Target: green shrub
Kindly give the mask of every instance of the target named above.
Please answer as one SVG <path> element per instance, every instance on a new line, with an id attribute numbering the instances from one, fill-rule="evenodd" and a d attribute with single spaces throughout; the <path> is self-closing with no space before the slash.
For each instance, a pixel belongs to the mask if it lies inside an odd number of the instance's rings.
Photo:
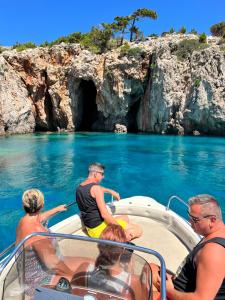
<path id="1" fill-rule="evenodd" d="M 75 32 L 67 36 L 67 42 L 70 43 L 79 43 L 82 37 L 82 36 L 81 32 Z"/>
<path id="2" fill-rule="evenodd" d="M 200 51 L 203 49 L 207 48 L 208 46 L 207 44 L 201 43 L 198 40 L 192 39 L 188 40 L 184 40 L 177 44 L 177 48 L 174 52 L 174 54 L 176 54 L 178 59 L 180 60 L 184 60 L 190 57 L 193 52 L 196 51 Z"/>
<path id="3" fill-rule="evenodd" d="M 183 26 L 182 26 L 179 31 L 179 33 L 184 34 L 186 33 L 186 28 Z"/>
<path id="4" fill-rule="evenodd" d="M 130 49 L 130 44 L 129 46 L 128 42 L 124 42 L 124 45 L 120 47 L 120 53 L 122 56 L 127 54 Z"/>
<path id="5" fill-rule="evenodd" d="M 168 32 L 162 32 L 161 35 L 161 37 L 164 37 L 170 33 Z"/>
<path id="6" fill-rule="evenodd" d="M 45 41 L 44 43 L 40 44 L 40 47 L 47 47 L 60 44 L 63 43 L 79 43 L 82 37 L 82 34 L 79 32 L 74 32 L 74 33 L 67 35 L 69 36 L 64 36 L 60 37 L 55 40 L 51 42 Z"/>
<path id="7" fill-rule="evenodd" d="M 192 29 L 191 29 L 190 33 L 193 34 L 198 35 L 198 33 L 194 28 Z"/>
<path id="8" fill-rule="evenodd" d="M 111 39 L 112 31 L 110 28 L 107 29 L 100 27 L 101 28 L 93 27 L 91 31 L 87 33 L 83 34 L 80 40 L 80 44 L 92 52 L 97 53 L 95 54 L 100 54 L 110 49 L 111 45 L 110 43 Z"/>
<path id="9" fill-rule="evenodd" d="M 199 37 L 199 42 L 202 43 L 207 43 L 207 37 L 205 33 L 202 33 Z"/>
<path id="10" fill-rule="evenodd" d="M 158 34 L 152 33 L 153 34 L 149 35 L 149 37 L 156 38 L 158 37 Z"/>
<path id="11" fill-rule="evenodd" d="M 150 69 L 153 70 L 157 67 L 157 64 L 156 63 L 152 63 L 150 66 Z"/>
<path id="12" fill-rule="evenodd" d="M 133 47 L 131 48 L 129 44 L 126 41 L 123 46 L 120 47 L 120 57 L 124 56 L 133 57 L 139 57 L 144 54 L 144 53 L 143 49 L 142 49 L 138 47 Z"/>
<path id="13" fill-rule="evenodd" d="M 210 27 L 210 30 L 213 36 L 215 36 L 224 37 L 225 39 L 225 22 L 221 22 L 216 24 L 215 24 Z"/>
<path id="14" fill-rule="evenodd" d="M 200 78 L 196 78 L 194 82 L 194 87 L 198 88 L 200 86 L 201 80 Z"/>
<path id="15" fill-rule="evenodd" d="M 174 28 L 171 28 L 169 31 L 170 35 L 171 34 L 175 32 Z"/>
<path id="16" fill-rule="evenodd" d="M 17 42 L 14 46 L 13 44 L 13 49 L 15 49 L 19 52 L 23 51 L 24 50 L 32 48 L 36 48 L 37 47 L 34 43 L 30 42 L 29 42 L 22 44 L 21 44 Z"/>
<path id="17" fill-rule="evenodd" d="M 138 57 L 142 55 L 143 53 L 143 49 L 142 49 L 138 47 L 134 47 L 130 48 L 130 49 L 127 54 L 129 57 Z"/>
<path id="18" fill-rule="evenodd" d="M 40 47 L 46 47 L 50 46 L 50 43 L 47 41 L 43 42 L 45 43 L 40 44 Z"/>

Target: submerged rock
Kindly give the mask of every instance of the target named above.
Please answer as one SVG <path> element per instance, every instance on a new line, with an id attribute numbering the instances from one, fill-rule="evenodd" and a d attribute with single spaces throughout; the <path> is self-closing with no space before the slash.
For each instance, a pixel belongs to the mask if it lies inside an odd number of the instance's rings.
<path id="1" fill-rule="evenodd" d="M 63 130 L 72 131 L 114 131 L 116 124 L 123 124 L 129 133 L 138 131 L 165 134 L 193 134 L 196 130 L 202 134 L 225 135 L 225 52 L 217 43 L 217 38 L 211 39 L 208 48 L 188 53 L 187 58 L 180 60 L 177 54 L 178 44 L 185 39 L 196 39 L 196 36 L 172 35 L 155 39 L 149 38 L 144 42 L 130 44 L 131 48 L 137 48 L 133 53 L 122 53 L 119 48 L 100 55 L 95 54 L 83 49 L 79 44 L 62 44 L 48 48 L 38 48 L 17 53 L 15 50 L 5 51 L 0 55 L 0 134 L 40 131 L 59 131 Z"/>

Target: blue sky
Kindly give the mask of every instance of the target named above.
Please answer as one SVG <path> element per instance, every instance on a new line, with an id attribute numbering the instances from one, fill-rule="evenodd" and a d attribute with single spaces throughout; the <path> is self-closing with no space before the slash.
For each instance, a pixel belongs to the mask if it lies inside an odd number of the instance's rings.
<path id="1" fill-rule="evenodd" d="M 148 8 L 156 11 L 158 15 L 158 20 L 145 20 L 138 23 L 139 27 L 144 31 L 145 35 L 153 33 L 159 34 L 170 29 L 172 27 L 178 30 L 181 26 L 185 26 L 190 31 L 193 27 L 199 32 L 210 33 L 209 29 L 211 25 L 225 20 L 225 0 L 148 0 L 114 0 L 110 1 L 104 0 L 57 0 L 1 0 L 0 5 L 0 45 L 8 46 L 18 42 L 22 43 L 30 41 L 39 44 L 45 41 L 51 41 L 61 36 L 69 34 L 76 31 L 86 32 L 90 31 L 91 27 L 99 24 L 103 22 L 112 22 L 115 16 L 123 16 L 128 15 L 138 8 Z"/>

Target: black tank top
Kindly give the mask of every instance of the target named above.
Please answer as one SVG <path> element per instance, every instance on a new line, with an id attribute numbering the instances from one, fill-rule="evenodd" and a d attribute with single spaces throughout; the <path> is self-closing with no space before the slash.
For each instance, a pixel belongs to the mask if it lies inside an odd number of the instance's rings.
<path id="1" fill-rule="evenodd" d="M 194 259 L 197 253 L 200 249 L 204 247 L 205 244 L 210 243 L 215 243 L 219 244 L 224 247 L 225 247 L 225 238 L 222 238 L 216 237 L 207 241 L 197 244 L 194 248 L 186 258 L 185 260 L 178 269 L 177 273 L 178 273 L 177 277 L 174 278 L 173 281 L 175 289 L 185 292 L 194 292 L 196 288 L 196 278 L 197 270 L 196 265 Z M 225 279 L 224 279 L 220 288 L 214 300 L 224 300 L 225 298 Z"/>
<path id="2" fill-rule="evenodd" d="M 95 198 L 92 197 L 90 191 L 92 186 L 96 185 L 95 183 L 91 183 L 83 186 L 80 185 L 76 190 L 76 200 L 81 213 L 81 217 L 86 227 L 93 228 L 101 224 L 104 220 L 101 216 L 100 212 L 97 205 Z"/>

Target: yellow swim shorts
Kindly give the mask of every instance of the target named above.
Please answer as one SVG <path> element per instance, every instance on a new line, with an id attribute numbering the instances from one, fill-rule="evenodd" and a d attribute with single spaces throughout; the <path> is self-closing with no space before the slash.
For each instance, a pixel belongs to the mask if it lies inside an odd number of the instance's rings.
<path id="1" fill-rule="evenodd" d="M 107 224 L 104 220 L 101 224 L 93 228 L 90 228 L 86 227 L 87 231 L 89 236 L 93 238 L 99 238 L 104 229 L 107 227 Z M 121 219 L 118 219 L 116 220 L 119 225 L 124 229 L 126 228 L 127 222 L 125 222 L 125 221 Z"/>

